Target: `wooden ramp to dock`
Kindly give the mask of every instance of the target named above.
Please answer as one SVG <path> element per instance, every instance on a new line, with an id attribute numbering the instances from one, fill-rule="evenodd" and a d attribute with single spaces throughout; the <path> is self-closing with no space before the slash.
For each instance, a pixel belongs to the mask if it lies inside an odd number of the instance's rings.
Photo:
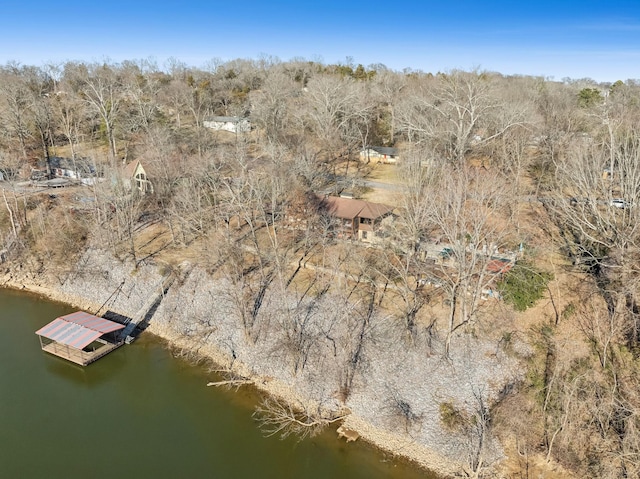
<path id="1" fill-rule="evenodd" d="M 119 339 L 128 343 L 132 342 L 132 335 L 136 328 L 148 317 L 150 313 L 160 302 L 175 279 L 175 275 L 172 273 L 165 277 L 155 293 L 150 296 L 144 304 L 134 316 L 126 325 L 120 334 Z"/>

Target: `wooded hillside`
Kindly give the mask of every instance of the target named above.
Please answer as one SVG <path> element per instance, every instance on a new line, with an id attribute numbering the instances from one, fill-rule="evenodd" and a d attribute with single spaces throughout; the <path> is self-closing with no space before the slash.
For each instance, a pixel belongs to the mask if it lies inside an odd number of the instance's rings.
<path id="1" fill-rule="evenodd" d="M 137 265 L 159 264 L 166 274 L 196 265 L 218 282 L 218 294 L 248 345 L 280 351 L 292 377 L 314 380 L 309 368 L 332 356 L 330 385 L 316 388 L 318 395 L 335 399 L 334 410 L 356 406 L 369 378 L 405 374 L 383 369 L 385 355 L 396 348 L 422 357 L 474 371 L 465 394 L 412 395 L 410 386 L 419 381 L 407 372 L 408 389 L 381 385 L 379 413 L 393 430 L 410 438 L 420 437 L 431 409 L 442 432 L 458 442 L 445 444 L 468 476 L 525 478 L 556 465 L 576 477 L 638 477 L 640 473 L 640 319 L 637 300 L 640 277 L 640 84 L 632 80 L 601 85 L 587 79 L 561 82 L 475 70 L 440 73 L 394 72 L 382 66 L 324 65 L 313 61 L 236 60 L 197 70 L 175 60 L 163 70 L 149 61 L 35 66 L 8 64 L 0 69 L 0 269 L 46 271 L 61 280 L 76 272 L 86 249 L 100 249 Z M 330 423 L 337 418 L 272 403 L 262 411 L 265 425 L 288 431 Z M 224 327 L 213 318 L 198 317 L 182 325 L 185 336 L 209 337 Z M 368 200 L 368 213 L 338 214 L 326 197 L 342 195 Z M 390 165 L 359 152 L 378 146 L 398 154 Z M 248 132 L 211 129 L 217 117 L 250 125 Z M 505 358 L 492 384 L 493 359 Z"/>

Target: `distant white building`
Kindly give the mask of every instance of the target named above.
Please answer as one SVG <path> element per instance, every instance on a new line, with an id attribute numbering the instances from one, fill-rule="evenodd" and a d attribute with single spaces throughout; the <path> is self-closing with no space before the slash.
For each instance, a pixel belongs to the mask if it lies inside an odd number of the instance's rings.
<path id="1" fill-rule="evenodd" d="M 247 132 L 251 130 L 251 125 L 249 120 L 243 117 L 225 116 L 217 116 L 204 121 L 203 123 L 205 127 L 215 130 L 221 130 L 235 133 L 240 132 Z"/>
<path id="2" fill-rule="evenodd" d="M 360 160 L 368 163 L 372 161 L 378 163 L 393 164 L 397 163 L 399 156 L 399 151 L 397 148 L 387 147 L 370 146 L 360 151 Z"/>

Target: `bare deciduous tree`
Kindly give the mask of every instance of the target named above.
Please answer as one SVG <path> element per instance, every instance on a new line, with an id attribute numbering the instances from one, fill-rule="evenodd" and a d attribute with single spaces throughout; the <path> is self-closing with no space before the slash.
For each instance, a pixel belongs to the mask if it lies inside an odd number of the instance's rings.
<path id="1" fill-rule="evenodd" d="M 314 407 L 299 401 L 295 403 L 286 402 L 273 398 L 266 398 L 256 409 L 254 416 L 267 436 L 277 435 L 283 439 L 291 435 L 297 436 L 301 440 L 308 436 L 312 437 L 321 432 L 326 426 L 344 419 L 348 413 L 336 413 L 326 410 L 320 405 Z"/>
<path id="2" fill-rule="evenodd" d="M 116 160 L 118 150 L 116 142 L 116 128 L 121 108 L 122 100 L 122 80 L 119 74 L 114 68 L 107 64 L 92 64 L 88 70 L 80 69 L 78 73 L 84 73 L 84 75 L 78 79 L 82 85 L 83 98 L 92 109 L 98 114 L 104 125 L 107 141 L 112 162 Z"/>
<path id="3" fill-rule="evenodd" d="M 523 108 L 519 108 L 500 99 L 495 83 L 490 74 L 477 71 L 453 71 L 447 74 L 440 74 L 434 79 L 414 85 L 415 95 L 405 97 L 400 109 L 399 120 L 400 127 L 412 141 L 428 146 L 433 151 L 435 156 L 449 162 L 454 166 L 463 165 L 470 151 L 501 136 L 510 129 L 525 122 Z"/>

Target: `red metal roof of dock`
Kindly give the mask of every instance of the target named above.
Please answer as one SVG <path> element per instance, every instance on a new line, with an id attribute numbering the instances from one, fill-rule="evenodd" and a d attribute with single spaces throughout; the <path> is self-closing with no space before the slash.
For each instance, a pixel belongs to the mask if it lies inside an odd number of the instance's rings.
<path id="1" fill-rule="evenodd" d="M 77 349 L 81 349 L 97 339 L 104 334 L 116 331 L 124 328 L 124 325 L 98 317 L 82 311 L 79 311 L 57 318 L 37 331 L 36 334 L 47 338 L 62 344 L 70 346 Z"/>

